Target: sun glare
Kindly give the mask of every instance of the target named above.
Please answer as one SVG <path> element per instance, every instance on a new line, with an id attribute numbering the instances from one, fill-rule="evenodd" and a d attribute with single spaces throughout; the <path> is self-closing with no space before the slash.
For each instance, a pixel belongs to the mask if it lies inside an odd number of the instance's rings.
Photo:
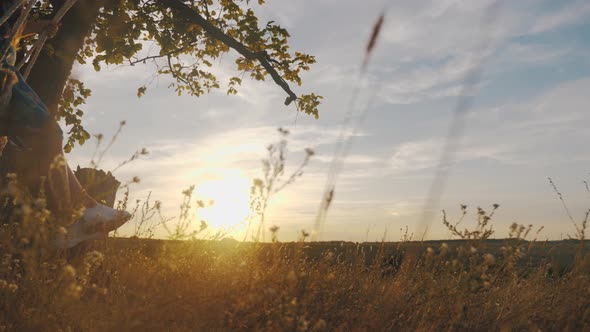
<path id="1" fill-rule="evenodd" d="M 203 183 L 198 186 L 196 192 L 198 198 L 206 202 L 212 200 L 213 204 L 199 210 L 199 218 L 206 221 L 211 227 L 228 229 L 239 224 L 247 218 L 250 213 L 249 200 L 250 182 L 248 178 L 236 175 L 229 175 L 220 179 L 208 181 Z"/>

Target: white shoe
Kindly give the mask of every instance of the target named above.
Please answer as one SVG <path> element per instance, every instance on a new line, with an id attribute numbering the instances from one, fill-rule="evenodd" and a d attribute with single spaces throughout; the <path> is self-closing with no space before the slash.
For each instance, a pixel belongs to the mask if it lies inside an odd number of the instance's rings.
<path id="1" fill-rule="evenodd" d="M 131 214 L 125 211 L 120 211 L 100 204 L 90 208 L 86 208 L 82 217 L 67 228 L 67 234 L 59 234 L 53 243 L 60 249 L 70 248 L 84 241 L 105 238 L 109 232 L 118 228 L 131 218 Z"/>
<path id="2" fill-rule="evenodd" d="M 84 223 L 84 227 L 83 228 L 86 233 L 91 233 L 100 232 L 107 233 L 118 228 L 130 219 L 131 215 L 127 212 L 114 209 L 98 203 L 94 207 L 86 208 L 81 219 Z"/>

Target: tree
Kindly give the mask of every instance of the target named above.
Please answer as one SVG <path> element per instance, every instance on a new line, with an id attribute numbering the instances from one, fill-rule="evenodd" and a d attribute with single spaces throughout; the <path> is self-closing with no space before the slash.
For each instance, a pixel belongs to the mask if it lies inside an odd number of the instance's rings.
<path id="1" fill-rule="evenodd" d="M 272 20 L 261 26 L 253 8 L 257 5 L 264 5 L 264 0 L 258 0 L 256 4 L 248 0 L 79 0 L 62 21 L 62 28 L 56 37 L 49 41 L 32 71 L 29 82 L 57 118 L 65 118 L 67 124 L 73 126 L 65 149 L 70 149 L 76 141 L 82 144 L 89 136 L 82 126 L 81 119 L 83 111 L 79 108 L 90 94 L 82 82 L 68 78 L 75 61 L 84 64 L 90 61 L 98 72 L 105 65 L 138 65 L 150 62 L 157 64 L 154 76 L 169 76 L 173 79 L 170 86 L 178 95 L 186 94 L 198 96 L 220 88 L 224 83 L 228 94 L 236 94 L 245 74 L 256 80 L 264 80 L 268 77 L 286 93 L 285 106 L 295 102 L 297 110 L 318 117 L 318 107 L 322 97 L 314 93 L 298 95 L 291 89 L 289 83 L 301 84 L 300 72 L 309 70 L 311 64 L 315 63 L 315 57 L 298 51 L 291 51 L 288 42 L 289 32 Z M 214 60 L 233 50 L 237 54 L 235 65 L 238 73 L 222 84 L 210 70 Z M 32 15 L 50 17 L 62 6 L 64 0 L 43 0 L 38 3 Z M 148 91 L 149 84 L 139 84 L 136 96 L 140 97 Z M 156 45 L 154 53 L 146 53 L 147 44 Z"/>

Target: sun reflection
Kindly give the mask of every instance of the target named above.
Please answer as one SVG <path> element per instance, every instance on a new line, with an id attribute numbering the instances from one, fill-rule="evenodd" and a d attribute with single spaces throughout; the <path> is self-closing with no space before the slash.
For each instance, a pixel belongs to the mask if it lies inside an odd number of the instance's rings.
<path id="1" fill-rule="evenodd" d="M 197 186 L 196 192 L 197 198 L 206 202 L 212 200 L 213 204 L 199 210 L 199 218 L 206 221 L 209 225 L 215 228 L 220 228 L 229 229 L 239 224 L 247 218 L 250 214 L 249 200 L 250 184 L 250 180 L 244 176 L 236 175 L 226 175 L 219 179 L 204 182 Z"/>

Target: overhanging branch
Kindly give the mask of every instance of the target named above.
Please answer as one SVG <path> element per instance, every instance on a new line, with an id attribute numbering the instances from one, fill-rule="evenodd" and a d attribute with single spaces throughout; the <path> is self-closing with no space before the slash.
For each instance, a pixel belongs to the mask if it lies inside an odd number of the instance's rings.
<path id="1" fill-rule="evenodd" d="M 288 95 L 285 104 L 288 105 L 293 101 L 298 99 L 297 95 L 293 92 L 287 83 L 270 63 L 268 55 L 265 51 L 259 52 L 252 52 L 243 44 L 226 34 L 220 29 L 214 26 L 197 12 L 179 0 L 156 0 L 157 4 L 163 7 L 176 10 L 179 15 L 190 22 L 198 25 L 204 29 L 210 36 L 220 41 L 231 48 L 235 50 L 247 59 L 252 60 L 257 60 L 270 75 L 275 83 L 281 87 Z"/>

